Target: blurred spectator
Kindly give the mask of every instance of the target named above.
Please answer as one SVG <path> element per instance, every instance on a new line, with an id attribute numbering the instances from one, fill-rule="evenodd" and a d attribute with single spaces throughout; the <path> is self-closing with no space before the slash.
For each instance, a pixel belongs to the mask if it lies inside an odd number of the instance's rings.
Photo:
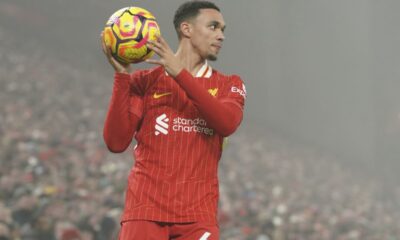
<path id="1" fill-rule="evenodd" d="M 11 240 L 11 232 L 9 227 L 8 224 L 4 223 L 5 222 L 0 222 L 0 240 Z"/>

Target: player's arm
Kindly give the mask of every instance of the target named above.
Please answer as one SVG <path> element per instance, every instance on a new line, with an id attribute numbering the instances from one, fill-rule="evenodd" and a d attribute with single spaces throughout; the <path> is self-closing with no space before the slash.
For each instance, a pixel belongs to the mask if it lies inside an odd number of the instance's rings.
<path id="1" fill-rule="evenodd" d="M 130 84 L 132 77 L 128 74 L 129 70 L 129 64 L 125 65 L 120 63 L 113 58 L 109 49 L 106 46 L 103 40 L 102 45 L 103 51 L 112 67 L 114 68 L 115 72 L 113 90 L 103 130 L 103 138 L 109 150 L 116 153 L 123 152 L 129 146 L 142 118 L 142 105 L 143 105 L 141 97 L 131 91 L 131 84 Z M 102 40 L 103 38 L 103 32 L 102 34 Z"/>
<path id="2" fill-rule="evenodd" d="M 210 95 L 206 89 L 195 81 L 190 73 L 184 68 L 175 78 L 176 82 L 183 88 L 203 117 L 212 128 L 224 137 L 231 135 L 239 126 L 243 117 L 243 108 L 245 97 L 244 90 L 240 90 L 243 86 L 242 82 L 238 76 L 233 76 L 231 80 L 228 84 L 228 88 L 222 92 L 223 96 L 220 100 Z M 239 91 L 232 91 L 232 89 L 238 89 Z"/>
<path id="3" fill-rule="evenodd" d="M 142 116 L 142 112 L 143 102 L 141 97 L 137 95 L 131 95 L 128 81 L 116 73 L 115 76 L 113 90 L 103 130 L 103 138 L 108 148 L 111 152 L 118 153 L 125 151 L 130 144 L 135 133 L 138 129 Z"/>
<path id="4" fill-rule="evenodd" d="M 210 126 L 223 136 L 227 136 L 233 133 L 237 128 L 242 120 L 243 114 L 242 108 L 243 104 L 234 104 L 234 101 L 222 101 L 213 97 L 200 85 L 193 81 L 193 76 L 186 70 L 185 70 L 180 62 L 173 53 L 169 46 L 163 38 L 160 35 L 157 41 L 148 41 L 147 46 L 154 51 L 160 56 L 160 60 L 150 59 L 145 61 L 149 63 L 162 65 L 165 69 L 187 93 L 187 94 L 192 100 L 201 114 Z"/>

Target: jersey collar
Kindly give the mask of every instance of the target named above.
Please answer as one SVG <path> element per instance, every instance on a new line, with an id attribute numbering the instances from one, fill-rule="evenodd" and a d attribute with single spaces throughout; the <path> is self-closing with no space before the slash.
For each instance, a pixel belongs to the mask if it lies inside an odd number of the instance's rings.
<path id="1" fill-rule="evenodd" d="M 207 59 L 201 68 L 200 68 L 195 77 L 210 78 L 212 74 L 212 69 L 210 65 L 209 66 Z"/>
<path id="2" fill-rule="evenodd" d="M 210 78 L 212 74 L 212 69 L 210 65 L 209 66 L 207 59 L 201 68 L 200 68 L 195 77 L 198 78 Z M 165 73 L 168 77 L 168 74 L 165 70 Z"/>

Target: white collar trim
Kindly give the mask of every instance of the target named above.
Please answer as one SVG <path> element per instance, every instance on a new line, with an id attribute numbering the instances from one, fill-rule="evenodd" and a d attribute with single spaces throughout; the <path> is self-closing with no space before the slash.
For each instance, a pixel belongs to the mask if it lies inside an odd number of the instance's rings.
<path id="1" fill-rule="evenodd" d="M 209 66 L 207 59 L 201 68 L 200 68 L 195 77 L 199 77 L 210 78 L 212 74 L 212 69 L 210 65 Z"/>
<path id="2" fill-rule="evenodd" d="M 210 78 L 212 74 L 212 69 L 210 65 L 208 64 L 207 59 L 201 68 L 200 68 L 195 77 L 199 77 Z M 168 76 L 169 75 L 165 70 L 165 74 Z"/>

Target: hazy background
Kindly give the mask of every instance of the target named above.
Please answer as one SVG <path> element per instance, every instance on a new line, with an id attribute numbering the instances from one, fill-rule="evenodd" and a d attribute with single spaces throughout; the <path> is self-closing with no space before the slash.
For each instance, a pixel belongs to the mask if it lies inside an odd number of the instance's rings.
<path id="1" fill-rule="evenodd" d="M 239 74 L 245 82 L 248 94 L 244 120 L 238 135 L 252 136 L 265 142 L 272 136 L 277 136 L 290 144 L 305 146 L 332 156 L 353 174 L 376 181 L 390 190 L 398 185 L 400 165 L 400 49 L 398 45 L 400 41 L 400 2 L 396 0 L 373 1 L 369 0 L 337 0 L 333 1 L 319 0 L 251 0 L 247 1 L 231 0 L 215 1 L 222 11 L 227 25 L 225 42 L 217 62 L 212 63 L 213 67 L 225 73 Z M 100 49 L 99 35 L 108 17 L 116 10 L 125 6 L 134 5 L 149 9 L 158 19 L 163 35 L 174 49 L 178 45 L 172 22 L 173 13 L 182 0 L 146 1 L 69 0 L 0 0 L 0 43 L 23 54 L 28 60 L 33 51 L 36 55 L 35 61 L 40 69 L 41 56 L 48 58 L 51 62 L 69 66 L 69 72 L 87 72 L 96 76 L 95 80 L 76 79 L 63 87 L 62 91 L 80 91 L 84 95 L 91 91 L 97 91 L 99 98 L 94 106 L 99 112 L 91 129 L 101 137 L 101 126 L 111 91 L 113 74 Z M 80 103 L 78 98 L 72 105 L 61 106 L 64 111 L 72 115 Z M 0 90 L 5 100 L 4 85 Z M 47 87 L 50 93 L 55 84 Z M 22 126 L 24 130 L 29 131 L 29 126 Z M 149 67 L 140 63 L 140 68 Z M 36 104 L 41 105 L 39 96 Z M 25 92 L 20 98 L 26 98 Z"/>
<path id="2" fill-rule="evenodd" d="M 226 39 L 219 60 L 212 65 L 224 72 L 240 74 L 245 81 L 249 96 L 246 105 L 246 117 L 242 130 L 255 125 L 284 134 L 289 138 L 323 148 L 361 165 L 400 170 L 398 157 L 400 129 L 399 102 L 399 75 L 400 49 L 397 45 L 400 39 L 400 31 L 398 27 L 400 3 L 394 0 L 376 1 L 354 0 L 322 1 L 318 0 L 296 1 L 253 0 L 245 3 L 241 1 L 216 1 L 222 10 L 227 24 Z M 37 1 L 1 0 L 0 11 L 1 26 L 19 39 L 22 48 L 33 41 L 43 47 L 44 54 L 49 54 L 100 72 L 105 77 L 97 84 L 111 84 L 111 69 L 104 60 L 99 45 L 99 33 L 110 14 L 121 7 L 134 4 L 151 10 L 159 21 L 163 35 L 174 48 L 178 44 L 172 24 L 172 18 L 177 5 L 183 1 L 96 1 L 92 0 L 80 1 L 41 0 Z M 21 18 L 18 12 L 23 12 L 25 17 Z"/>

